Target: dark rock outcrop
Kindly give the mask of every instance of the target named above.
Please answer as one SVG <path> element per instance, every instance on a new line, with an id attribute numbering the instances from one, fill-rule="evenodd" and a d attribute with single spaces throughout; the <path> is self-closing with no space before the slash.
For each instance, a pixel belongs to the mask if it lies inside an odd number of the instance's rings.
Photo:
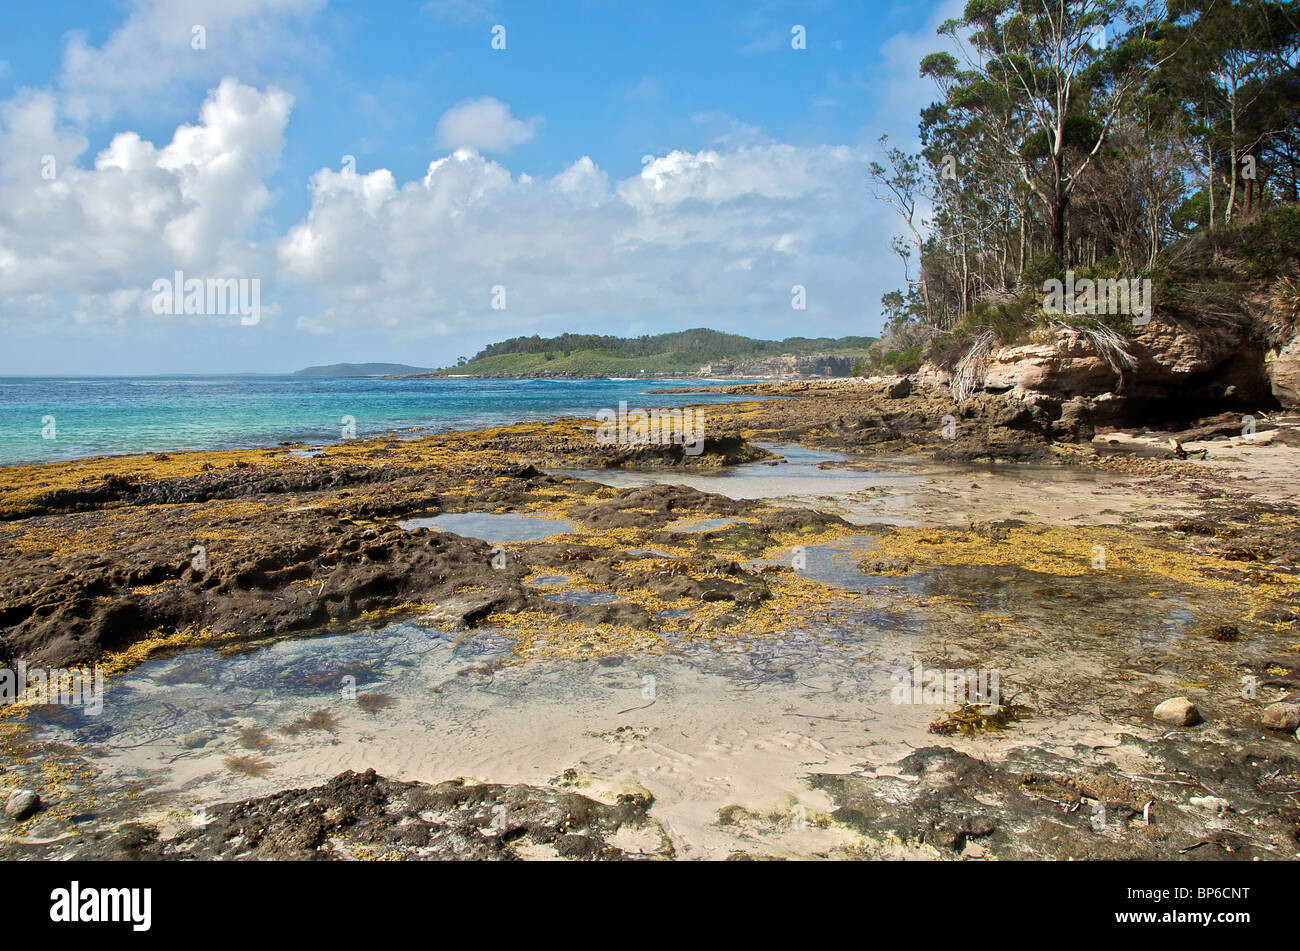
<path id="1" fill-rule="evenodd" d="M 134 825 L 88 838 L 66 850 L 69 857 L 151 860 L 335 860 L 339 859 L 472 860 L 515 860 L 537 847 L 560 858 L 596 860 L 659 857 L 628 852 L 607 841 L 623 827 L 659 829 L 646 815 L 652 800 L 648 795 L 626 794 L 610 805 L 573 792 L 522 785 L 473 784 L 455 779 L 434 785 L 386 779 L 369 770 L 361 773 L 346 771 L 321 786 L 279 792 L 265 797 L 218 805 L 206 809 L 203 827 L 187 829 L 170 838 L 161 838 L 155 829 Z"/>

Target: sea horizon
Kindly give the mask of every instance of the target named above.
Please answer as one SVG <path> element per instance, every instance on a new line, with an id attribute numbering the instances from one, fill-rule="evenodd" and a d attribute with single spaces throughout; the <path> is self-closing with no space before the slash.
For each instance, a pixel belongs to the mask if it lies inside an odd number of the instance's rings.
<path id="1" fill-rule="evenodd" d="M 285 374 L 161 374 L 139 375 L 0 376 L 0 410 L 12 424 L 0 434 L 0 466 L 48 463 L 109 455 L 267 447 L 285 443 L 324 444 L 407 431 L 443 432 L 591 414 L 621 403 L 648 408 L 681 405 L 672 394 L 651 394 L 647 390 L 697 385 L 702 381 L 678 379 L 427 377 L 326 377 Z M 692 393 L 690 404 L 729 402 L 740 398 L 722 394 Z M 213 389 L 230 382 L 230 390 Z"/>

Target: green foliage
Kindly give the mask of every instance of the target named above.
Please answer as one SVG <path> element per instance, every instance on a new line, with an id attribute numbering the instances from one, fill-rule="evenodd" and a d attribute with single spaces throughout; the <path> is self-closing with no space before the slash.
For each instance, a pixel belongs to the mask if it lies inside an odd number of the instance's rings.
<path id="1" fill-rule="evenodd" d="M 1042 323 L 1041 299 L 1036 291 L 1031 290 L 1008 302 L 977 301 L 960 325 L 972 339 L 985 331 L 991 331 L 999 344 L 1010 344 L 1021 342 L 1036 327 Z"/>
<path id="2" fill-rule="evenodd" d="M 1239 252 L 1246 263 L 1249 276 L 1267 278 L 1293 271 L 1300 260 L 1300 205 L 1289 204 L 1270 209 L 1256 217 L 1246 220 L 1238 230 Z"/>
<path id="3" fill-rule="evenodd" d="M 730 358 L 825 352 L 829 349 L 864 348 L 874 342 L 872 337 L 816 338 L 793 337 L 778 341 L 761 340 L 702 328 L 676 332 L 627 338 L 603 335 L 569 334 L 548 338 L 537 336 L 512 338 L 486 347 L 473 357 L 474 361 L 505 354 L 525 354 L 560 350 L 567 356 L 576 351 L 602 351 L 617 357 L 649 357 L 673 353 L 686 362 L 706 363 Z"/>
<path id="4" fill-rule="evenodd" d="M 1048 279 L 1063 279 L 1065 275 L 1065 269 L 1059 259 L 1051 253 L 1044 253 L 1030 258 L 1027 262 L 1021 280 L 1022 284 L 1029 288 L 1040 288 Z"/>
<path id="5" fill-rule="evenodd" d="M 863 377 L 877 375 L 907 374 L 916 372 L 923 363 L 923 347 L 919 344 L 900 350 L 890 350 L 883 353 L 873 350 L 866 357 L 855 364 L 850 375 Z"/>
<path id="6" fill-rule="evenodd" d="M 1274 282 L 1300 264 L 1300 69 L 1300 0 L 1169 0 L 1167 4 L 1129 5 L 1122 0 L 1066 0 L 1048 5 L 1024 0 L 969 0 L 959 18 L 942 24 L 939 33 L 965 49 L 959 57 L 946 50 L 922 57 L 920 73 L 935 82 L 939 96 L 920 113 L 921 181 L 903 176 L 904 193 L 929 199 L 923 237 L 903 260 L 908 284 L 882 301 L 887 329 L 909 324 L 957 332 L 938 349 L 973 331 L 991 330 L 1001 341 L 1021 337 L 1050 316 L 1021 306 L 974 304 L 976 300 L 1038 294 L 1047 279 L 1064 279 L 1067 267 L 1080 277 L 1153 278 L 1157 302 L 1173 302 L 1180 313 L 1230 320 L 1241 310 L 1229 272 L 1257 282 Z M 1121 334 L 1133 332 L 1126 317 L 1100 314 L 1101 323 Z M 891 168 L 913 171 L 912 157 L 889 152 Z M 883 196 L 898 208 L 899 190 Z"/>
<path id="7" fill-rule="evenodd" d="M 589 377 L 612 376 L 634 377 L 693 374 L 706 364 L 792 354 L 826 353 L 853 356 L 864 354 L 876 338 L 861 336 L 834 338 L 791 337 L 781 341 L 761 340 L 704 329 L 630 338 L 599 335 L 565 334 L 553 338 L 518 337 L 488 346 L 463 365 L 437 372 L 506 377 L 547 376 Z"/>

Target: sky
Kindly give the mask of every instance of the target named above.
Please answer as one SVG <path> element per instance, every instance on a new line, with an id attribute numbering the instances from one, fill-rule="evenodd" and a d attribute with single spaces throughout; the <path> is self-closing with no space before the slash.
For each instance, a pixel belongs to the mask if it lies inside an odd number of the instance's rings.
<path id="1" fill-rule="evenodd" d="M 882 135 L 914 149 L 918 112 L 938 94 L 916 71 L 922 55 L 945 46 L 935 27 L 961 11 L 961 0 L 633 3 L 622 0 L 114 0 L 3 2 L 0 78 L 0 375 L 288 372 L 313 364 L 377 361 L 441 367 L 509 336 L 574 332 L 630 336 L 704 326 L 764 338 L 878 333 L 881 295 L 904 281 L 889 241 L 900 229 L 893 211 L 870 198 L 865 175 Z M 224 308 L 215 288 L 243 287 L 244 309 Z"/>

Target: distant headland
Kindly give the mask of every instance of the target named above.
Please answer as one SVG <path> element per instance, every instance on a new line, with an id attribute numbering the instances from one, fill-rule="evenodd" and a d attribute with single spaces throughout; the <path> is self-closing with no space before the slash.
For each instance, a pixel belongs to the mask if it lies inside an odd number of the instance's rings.
<path id="1" fill-rule="evenodd" d="M 293 376 L 335 378 L 381 376 L 416 375 L 428 372 L 429 368 L 392 363 L 341 363 L 309 367 L 293 372 Z"/>
<path id="2" fill-rule="evenodd" d="M 798 376 L 845 376 L 866 357 L 876 338 L 867 336 L 832 338 L 789 337 L 783 340 L 764 340 L 706 329 L 689 330 L 630 338 L 584 334 L 564 334 L 554 337 L 516 337 L 486 347 L 471 358 L 462 357 L 456 366 L 432 370 L 388 364 L 342 364 L 299 371 L 296 375 L 325 376 L 389 375 L 418 377 L 619 378 Z"/>

